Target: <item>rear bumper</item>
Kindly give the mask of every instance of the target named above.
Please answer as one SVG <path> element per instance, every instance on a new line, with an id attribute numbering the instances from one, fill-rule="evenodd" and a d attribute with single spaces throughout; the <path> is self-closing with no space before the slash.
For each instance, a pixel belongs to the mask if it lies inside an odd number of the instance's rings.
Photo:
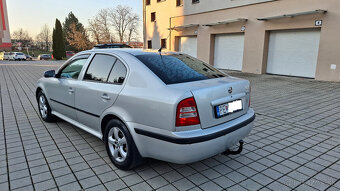
<path id="1" fill-rule="evenodd" d="M 195 162 L 215 155 L 223 152 L 237 143 L 248 135 L 253 127 L 253 122 L 255 118 L 255 113 L 251 108 L 246 114 L 238 118 L 211 128 L 180 132 L 167 132 L 161 131 L 157 132 L 151 131 L 145 131 L 144 128 L 139 127 L 135 124 L 128 124 L 134 126 L 133 138 L 140 153 L 143 157 L 148 157 L 166 161 L 181 164 Z"/>

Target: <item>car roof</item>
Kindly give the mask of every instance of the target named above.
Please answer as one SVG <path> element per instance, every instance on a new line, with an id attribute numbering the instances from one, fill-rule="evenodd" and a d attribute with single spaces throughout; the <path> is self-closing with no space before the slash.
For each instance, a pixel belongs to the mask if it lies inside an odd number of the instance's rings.
<path id="1" fill-rule="evenodd" d="M 82 52 L 85 53 L 121 53 L 126 53 L 130 54 L 134 56 L 145 55 L 155 54 L 159 54 L 158 50 L 144 49 L 126 48 L 117 48 L 113 49 L 94 49 Z M 180 54 L 182 53 L 168 51 L 164 50 L 162 51 L 162 55 L 171 54 Z"/>

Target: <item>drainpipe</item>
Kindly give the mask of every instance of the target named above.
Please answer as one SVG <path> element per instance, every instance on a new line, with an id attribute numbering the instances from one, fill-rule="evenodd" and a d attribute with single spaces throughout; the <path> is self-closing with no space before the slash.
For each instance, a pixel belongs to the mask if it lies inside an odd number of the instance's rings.
<path id="1" fill-rule="evenodd" d="M 169 46 L 169 50 L 172 51 L 171 46 L 172 48 L 171 44 L 172 45 L 171 37 L 172 29 L 171 31 L 172 24 L 171 23 L 172 17 L 170 17 L 169 20 L 169 43 L 170 41 Z"/>
<path id="2" fill-rule="evenodd" d="M 145 50 L 146 48 L 146 7 L 145 0 L 143 0 L 143 44 Z"/>

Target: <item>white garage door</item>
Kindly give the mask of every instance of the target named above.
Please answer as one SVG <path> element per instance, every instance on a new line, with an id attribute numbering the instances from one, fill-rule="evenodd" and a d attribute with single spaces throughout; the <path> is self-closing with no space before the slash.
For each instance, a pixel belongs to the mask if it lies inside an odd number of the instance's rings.
<path id="1" fill-rule="evenodd" d="M 267 68 L 267 73 L 285 75 L 304 77 L 315 78 L 316 67 L 319 47 L 320 35 L 320 30 L 295 30 L 291 31 L 274 31 L 270 33 Z"/>
<path id="2" fill-rule="evenodd" d="M 242 71 L 243 58 L 244 48 L 244 35 L 243 33 L 241 34 L 230 34 L 216 35 L 215 38 L 214 59 L 214 66 L 217 68 L 222 69 L 226 69 Z"/>
<path id="3" fill-rule="evenodd" d="M 197 57 L 197 37 L 195 36 L 191 36 L 193 37 L 180 37 L 179 40 L 179 51 L 190 55 L 194 57 Z"/>

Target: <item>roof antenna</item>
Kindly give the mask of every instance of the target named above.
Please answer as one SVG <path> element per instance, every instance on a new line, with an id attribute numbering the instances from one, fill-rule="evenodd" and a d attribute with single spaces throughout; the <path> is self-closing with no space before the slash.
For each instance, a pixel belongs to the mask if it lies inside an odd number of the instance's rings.
<path id="1" fill-rule="evenodd" d="M 163 59 L 162 52 L 163 47 L 161 47 L 158 51 L 161 58 L 161 60 L 163 64 L 164 66 L 165 64 L 165 63 Z"/>

